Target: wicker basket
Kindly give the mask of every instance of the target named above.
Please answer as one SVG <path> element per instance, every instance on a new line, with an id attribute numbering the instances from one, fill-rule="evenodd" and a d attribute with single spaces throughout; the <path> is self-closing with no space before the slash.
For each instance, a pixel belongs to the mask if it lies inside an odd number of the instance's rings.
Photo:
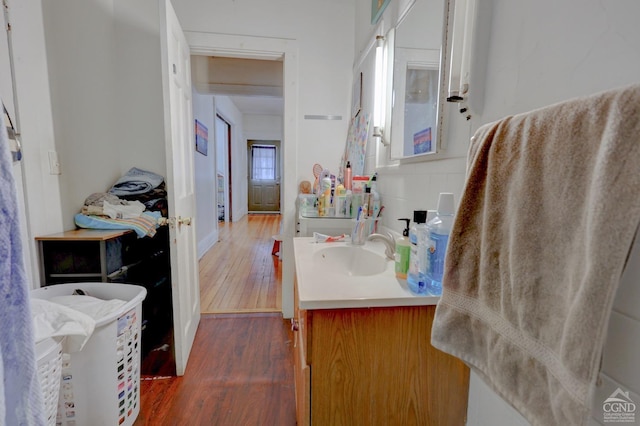
<path id="1" fill-rule="evenodd" d="M 47 425 L 55 425 L 58 408 L 58 402 L 61 383 L 62 355 L 62 339 L 57 339 L 49 338 L 36 344 L 36 349 L 38 376 L 42 391 L 45 410 L 45 417 L 47 421 Z"/>

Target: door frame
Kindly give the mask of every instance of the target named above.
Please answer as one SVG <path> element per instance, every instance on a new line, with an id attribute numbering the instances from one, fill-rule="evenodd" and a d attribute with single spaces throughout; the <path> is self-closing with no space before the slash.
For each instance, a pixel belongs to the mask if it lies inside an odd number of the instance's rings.
<path id="1" fill-rule="evenodd" d="M 281 59 L 283 63 L 283 94 L 284 102 L 282 154 L 283 173 L 281 183 L 282 247 L 282 312 L 284 318 L 293 318 L 294 300 L 293 288 L 294 274 L 293 241 L 295 226 L 295 200 L 297 196 L 297 178 L 298 174 L 297 155 L 297 127 L 296 114 L 298 110 L 298 42 L 294 39 L 260 37 L 185 31 L 185 36 L 190 47 L 192 55 L 219 56 L 254 59 L 273 60 Z"/>
<path id="2" fill-rule="evenodd" d="M 214 95 L 214 119 L 216 131 L 215 136 L 216 157 L 217 156 L 221 149 L 224 152 L 223 157 L 224 166 L 223 171 L 218 169 L 218 159 L 216 158 L 216 176 L 222 171 L 225 178 L 224 189 L 225 205 L 224 222 L 232 222 L 232 175 L 231 171 L 232 159 L 232 150 L 231 150 L 233 126 L 232 122 L 225 117 L 217 108 Z M 225 140 L 218 140 L 218 120 L 222 121 L 228 130 Z M 217 195 L 216 196 L 216 202 L 218 202 Z"/>

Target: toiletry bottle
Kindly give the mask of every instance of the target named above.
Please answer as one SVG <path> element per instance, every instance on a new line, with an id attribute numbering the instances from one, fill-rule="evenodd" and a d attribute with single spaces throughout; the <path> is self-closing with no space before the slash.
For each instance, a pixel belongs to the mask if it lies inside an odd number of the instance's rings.
<path id="1" fill-rule="evenodd" d="M 427 278 L 427 274 L 429 270 L 430 261 L 430 257 L 431 253 L 429 249 L 429 241 L 430 243 L 428 223 L 437 216 L 437 210 L 427 210 L 427 215 L 426 215 L 424 232 L 421 236 L 423 240 L 418 242 L 419 268 L 419 280 L 426 283 Z"/>
<path id="2" fill-rule="evenodd" d="M 335 211 L 335 217 L 345 217 L 346 215 L 345 207 L 346 203 L 346 191 L 343 184 L 338 184 L 335 190 L 335 193 L 333 199 Z"/>
<path id="3" fill-rule="evenodd" d="M 426 221 L 427 211 L 423 210 L 415 210 L 413 216 L 414 224 L 411 226 L 409 234 L 410 248 L 410 257 L 409 268 L 407 276 L 407 282 L 410 290 L 415 294 L 426 294 L 426 286 L 425 277 L 420 275 L 420 255 L 425 242 L 424 234 L 427 232 Z"/>
<path id="4" fill-rule="evenodd" d="M 370 217 L 370 210 L 369 208 L 370 204 L 371 188 L 367 186 L 365 190 L 362 207 L 362 212 L 365 218 L 366 217 Z"/>
<path id="5" fill-rule="evenodd" d="M 329 216 L 329 211 L 331 207 L 331 183 L 330 172 L 326 169 L 322 172 L 325 177 L 322 177 L 320 185 L 321 191 L 320 196 L 322 199 L 322 211 L 319 216 Z"/>
<path id="6" fill-rule="evenodd" d="M 377 217 L 380 210 L 380 196 L 377 190 L 377 176 L 378 175 L 374 174 L 371 179 L 370 184 L 371 189 L 371 193 L 369 205 L 370 216 Z"/>
<path id="7" fill-rule="evenodd" d="M 454 216 L 454 198 L 452 193 L 440 193 L 438 203 L 437 216 L 427 223 L 428 233 L 428 238 L 427 245 L 430 252 L 429 257 L 429 263 L 427 275 L 427 291 L 433 295 L 440 295 L 442 292 L 442 279 L 444 271 L 445 256 L 450 232 L 452 227 Z"/>
<path id="8" fill-rule="evenodd" d="M 397 220 L 406 221 L 406 226 L 403 230 L 402 237 L 396 238 L 395 251 L 395 269 L 396 277 L 402 279 L 406 279 L 409 265 L 410 250 L 409 233 L 409 229 L 410 219 L 406 218 L 402 218 Z"/>
<path id="9" fill-rule="evenodd" d="M 323 217 L 324 216 L 330 216 L 331 202 L 331 190 L 330 188 L 325 190 L 323 195 L 324 201 L 323 205 L 324 209 Z"/>
<path id="10" fill-rule="evenodd" d="M 322 216 L 324 216 L 325 209 L 324 208 L 324 203 L 325 199 L 323 194 L 321 192 L 318 197 L 317 204 L 317 215 L 321 217 Z"/>
<path id="11" fill-rule="evenodd" d="M 354 176 L 352 179 L 352 197 L 351 202 L 352 210 L 352 215 L 355 216 L 359 209 L 363 205 L 364 191 L 366 186 L 366 182 L 370 179 L 365 176 Z"/>
<path id="12" fill-rule="evenodd" d="M 352 188 L 352 171 L 350 163 L 350 161 L 347 161 L 344 173 L 344 186 L 347 190 L 351 190 Z"/>

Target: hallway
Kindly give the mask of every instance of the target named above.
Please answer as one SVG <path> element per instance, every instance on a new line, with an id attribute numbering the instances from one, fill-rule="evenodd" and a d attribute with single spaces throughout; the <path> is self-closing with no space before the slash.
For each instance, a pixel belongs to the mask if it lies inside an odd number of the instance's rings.
<path id="1" fill-rule="evenodd" d="M 201 305 L 201 313 L 271 312 L 281 312 L 281 289 L 282 265 L 277 256 L 272 256 L 273 241 L 272 236 L 278 234 L 281 218 L 280 214 L 248 214 L 237 222 L 219 224 L 219 241 L 199 260 Z"/>

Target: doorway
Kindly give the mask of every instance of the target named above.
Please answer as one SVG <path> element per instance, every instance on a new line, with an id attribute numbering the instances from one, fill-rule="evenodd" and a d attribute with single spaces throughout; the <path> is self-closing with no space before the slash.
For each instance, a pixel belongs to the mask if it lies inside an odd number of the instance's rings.
<path id="1" fill-rule="evenodd" d="M 216 182 L 207 183 L 205 179 L 201 180 L 203 186 L 207 185 L 217 198 L 215 218 L 201 218 L 201 223 L 207 220 L 216 222 L 216 243 L 201 252 L 200 267 L 201 313 L 273 312 L 281 309 L 281 285 L 279 256 L 272 256 L 274 235 L 279 234 L 280 217 L 263 220 L 249 214 L 258 211 L 274 214 L 280 213 L 280 177 L 283 169 L 281 160 L 283 109 L 282 88 L 282 61 L 195 56 L 191 61 L 195 69 L 204 70 L 199 74 L 194 74 L 198 102 L 194 103 L 195 115 L 214 121 L 215 133 L 215 173 L 205 173 L 212 165 L 200 163 L 200 176 L 211 176 Z M 200 209 L 208 217 L 212 210 Z"/>
<path id="2" fill-rule="evenodd" d="M 280 141 L 256 140 L 249 140 L 247 144 L 248 152 L 248 209 L 249 213 L 280 213 Z"/>
<path id="3" fill-rule="evenodd" d="M 217 214 L 219 222 L 232 222 L 232 176 L 230 172 L 232 170 L 231 145 L 232 141 L 231 134 L 232 129 L 231 124 L 216 112 L 215 125 L 216 170 L 216 194 Z"/>
<path id="4" fill-rule="evenodd" d="M 294 308 L 293 282 L 294 274 L 293 249 L 292 239 L 295 228 L 295 210 L 292 206 L 297 196 L 297 128 L 296 124 L 298 107 L 297 91 L 289 89 L 297 87 L 298 79 L 298 62 L 299 46 L 297 40 L 262 37 L 208 33 L 192 31 L 185 34 L 190 45 L 192 55 L 219 56 L 256 59 L 279 60 L 283 62 L 283 90 L 284 108 L 282 126 L 282 160 L 288 165 L 282 172 L 281 188 L 282 196 L 282 229 L 280 233 L 283 237 L 281 249 L 283 253 L 281 265 L 282 269 L 282 314 L 285 319 L 293 318 Z"/>

